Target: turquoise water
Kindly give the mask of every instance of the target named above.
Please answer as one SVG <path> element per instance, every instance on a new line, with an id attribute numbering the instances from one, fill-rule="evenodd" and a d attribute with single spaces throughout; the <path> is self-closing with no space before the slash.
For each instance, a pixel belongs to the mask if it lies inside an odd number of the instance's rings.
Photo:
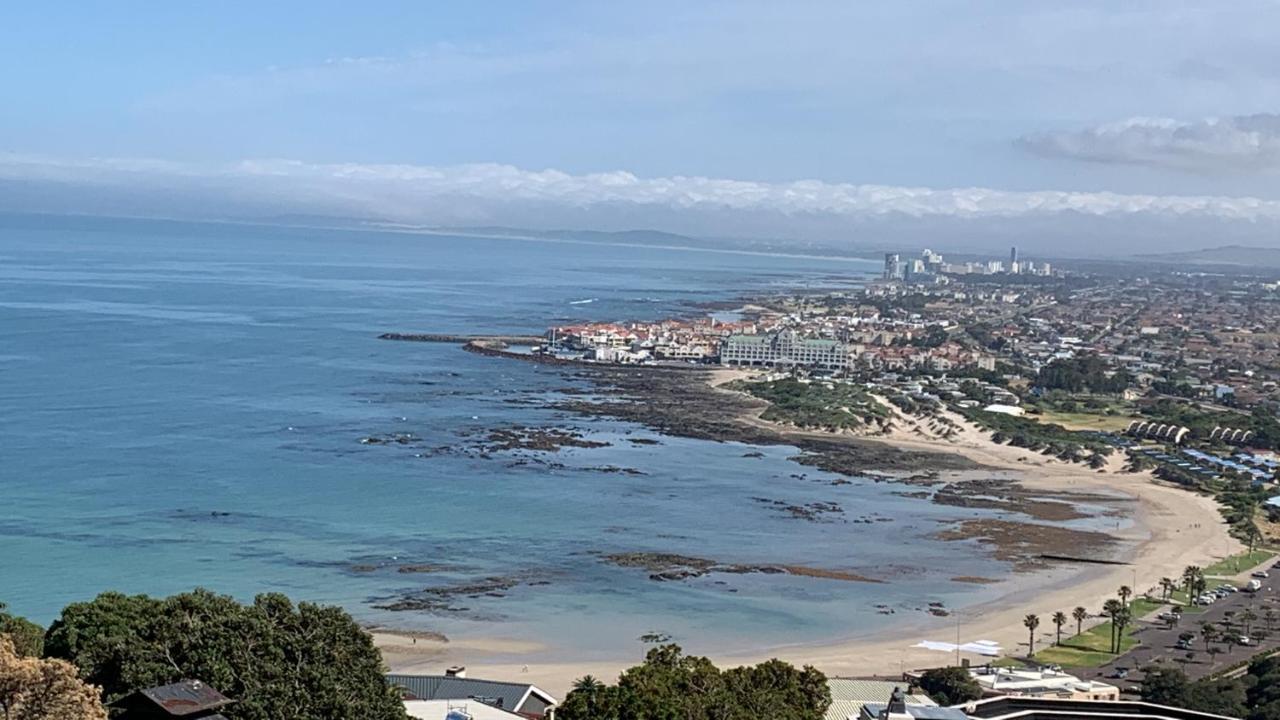
<path id="1" fill-rule="evenodd" d="M 903 488 L 866 481 L 832 487 L 833 477 L 793 463 L 794 449 L 752 447 L 658 436 L 631 424 L 567 416 L 543 405 L 582 383 L 557 369 L 472 355 L 452 346 L 378 341 L 381 331 L 537 332 L 554 322 L 653 318 L 692 310 L 692 304 L 784 287 L 854 285 L 876 269 L 870 262 L 503 240 L 88 219 L 0 218 L 0 599 L 20 613 L 48 623 L 63 605 L 108 589 L 163 594 L 204 586 L 246 599 L 263 590 L 345 606 L 360 619 L 403 627 L 537 639 L 581 655 L 631 653 L 638 634 L 658 630 L 701 652 L 830 639 L 881 626 L 877 602 L 909 610 L 934 599 L 955 605 L 992 591 L 946 582 L 952 575 L 1000 575 L 1006 569 L 968 545 L 930 541 L 939 521 L 982 514 L 899 497 Z M 642 572 L 603 565 L 599 552 L 672 551 L 736 564 L 780 562 L 855 570 L 891 581 L 880 585 L 769 575 L 715 575 L 684 583 L 654 583 Z M 545 459 L 562 465 L 514 464 L 515 454 L 467 452 L 475 432 L 510 424 L 574 427 L 609 447 L 564 450 Z M 498 596 L 455 601 L 467 610 L 441 613 L 379 611 L 372 605 L 414 589 L 516 575 L 526 582 Z M 793 520 L 755 498 L 795 503 L 837 501 L 846 512 L 829 523 Z M 419 445 L 361 445 L 362 436 L 413 432 Z M 440 574 L 399 574 L 396 565 L 446 564 Z M 604 465 L 635 469 L 644 475 L 600 472 Z M 892 518 L 892 522 L 849 522 L 867 514 Z"/>

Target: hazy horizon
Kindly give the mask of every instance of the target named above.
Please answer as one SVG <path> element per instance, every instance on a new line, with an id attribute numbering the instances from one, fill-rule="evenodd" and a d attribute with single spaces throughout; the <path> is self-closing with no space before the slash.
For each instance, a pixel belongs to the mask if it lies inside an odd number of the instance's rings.
<path id="1" fill-rule="evenodd" d="M 1280 19 L 1280 5 L 1259 1 L 1222 6 L 1188 2 L 1055 6 L 946 3 L 843 4 L 659 3 L 639 8 L 573 3 L 537 8 L 502 1 L 467 8 L 391 3 L 361 10 L 339 3 L 220 6 L 216 9 L 121 7 L 77 12 L 73 20 L 49 4 L 13 9 L 0 34 L 13 69 L 0 82 L 10 101 L 0 116 L 0 211 L 257 221 L 291 215 L 439 227 L 507 226 L 535 230 L 655 230 L 693 236 L 821 244 L 859 249 L 926 244 L 945 250 L 992 251 L 1014 242 L 1034 253 L 1093 257 L 1238 245 L 1280 248 L 1280 81 L 1273 69 L 1280 55 L 1265 29 Z"/>

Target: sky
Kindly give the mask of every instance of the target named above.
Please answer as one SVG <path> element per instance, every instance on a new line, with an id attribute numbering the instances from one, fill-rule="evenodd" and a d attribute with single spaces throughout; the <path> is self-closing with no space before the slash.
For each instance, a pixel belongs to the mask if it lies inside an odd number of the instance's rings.
<path id="1" fill-rule="evenodd" d="M 0 209 L 219 218 L 338 216 L 429 226 L 492 225 L 662 230 L 873 245 L 893 242 L 983 245 L 1027 232 L 1053 248 L 1075 242 L 1083 255 L 1115 250 L 1117 241 L 1191 248 L 1231 242 L 1280 247 L 1280 1 L 970 2 L 896 0 L 884 2 L 364 2 L 60 2 L 6 3 L 0 16 Z"/>

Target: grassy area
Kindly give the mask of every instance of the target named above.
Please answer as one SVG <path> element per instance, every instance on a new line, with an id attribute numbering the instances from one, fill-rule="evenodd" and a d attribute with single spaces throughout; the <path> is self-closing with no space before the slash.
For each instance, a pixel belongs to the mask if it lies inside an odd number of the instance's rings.
<path id="1" fill-rule="evenodd" d="M 1185 590 L 1174 590 L 1170 596 L 1171 602 L 1183 606 L 1183 614 L 1195 614 L 1204 612 L 1206 606 L 1193 605 L 1190 600 L 1189 595 Z"/>
<path id="2" fill-rule="evenodd" d="M 1272 559 L 1277 555 L 1273 550 L 1257 549 L 1251 552 L 1246 551 L 1223 559 L 1204 568 L 1204 574 L 1208 577 L 1228 577 L 1253 568 Z"/>
<path id="3" fill-rule="evenodd" d="M 1063 640 L 1061 645 L 1048 647 L 1036 653 L 1034 658 L 1041 663 L 1051 663 L 1071 667 L 1098 667 L 1118 657 L 1110 652 L 1112 623 L 1106 622 L 1086 630 L 1080 634 Z M 1160 607 L 1163 603 L 1154 600 L 1137 599 L 1129 603 L 1134 619 L 1145 616 Z M 1125 630 L 1120 642 L 1120 652 L 1124 653 L 1138 644 L 1138 640 L 1132 636 L 1137 624 L 1132 622 Z"/>
<path id="4" fill-rule="evenodd" d="M 1136 418 L 1125 415 L 1112 415 L 1082 412 L 1065 412 L 1054 410 L 1043 410 L 1037 414 L 1029 414 L 1027 417 L 1043 423 L 1058 424 L 1069 430 L 1078 431 L 1122 431 Z"/>

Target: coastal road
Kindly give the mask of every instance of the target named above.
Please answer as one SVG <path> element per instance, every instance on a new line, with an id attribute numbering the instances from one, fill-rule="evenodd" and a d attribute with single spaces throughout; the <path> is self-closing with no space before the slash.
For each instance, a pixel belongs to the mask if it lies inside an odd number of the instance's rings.
<path id="1" fill-rule="evenodd" d="M 1264 580 L 1264 588 L 1254 593 L 1238 592 L 1219 600 L 1198 613 L 1184 613 L 1179 624 L 1172 627 L 1153 617 L 1139 620 L 1134 636 L 1142 643 L 1101 668 L 1077 672 L 1081 677 L 1105 680 L 1135 694 L 1142 678 L 1142 668 L 1152 665 L 1181 668 L 1191 679 L 1201 678 L 1248 659 L 1261 652 L 1280 650 L 1280 576 Z M 1212 643 L 1212 652 L 1208 651 L 1200 633 L 1201 624 L 1210 623 L 1222 628 L 1225 621 L 1230 621 L 1236 636 L 1243 634 L 1240 616 L 1247 608 L 1258 618 L 1250 624 L 1250 646 L 1230 645 L 1220 641 Z M 1177 649 L 1179 635 L 1185 632 L 1196 633 L 1189 650 Z M 1128 668 L 1128 676 L 1123 679 L 1112 677 L 1118 668 Z M 1269 629 L 1263 617 L 1269 608 L 1275 617 Z"/>

